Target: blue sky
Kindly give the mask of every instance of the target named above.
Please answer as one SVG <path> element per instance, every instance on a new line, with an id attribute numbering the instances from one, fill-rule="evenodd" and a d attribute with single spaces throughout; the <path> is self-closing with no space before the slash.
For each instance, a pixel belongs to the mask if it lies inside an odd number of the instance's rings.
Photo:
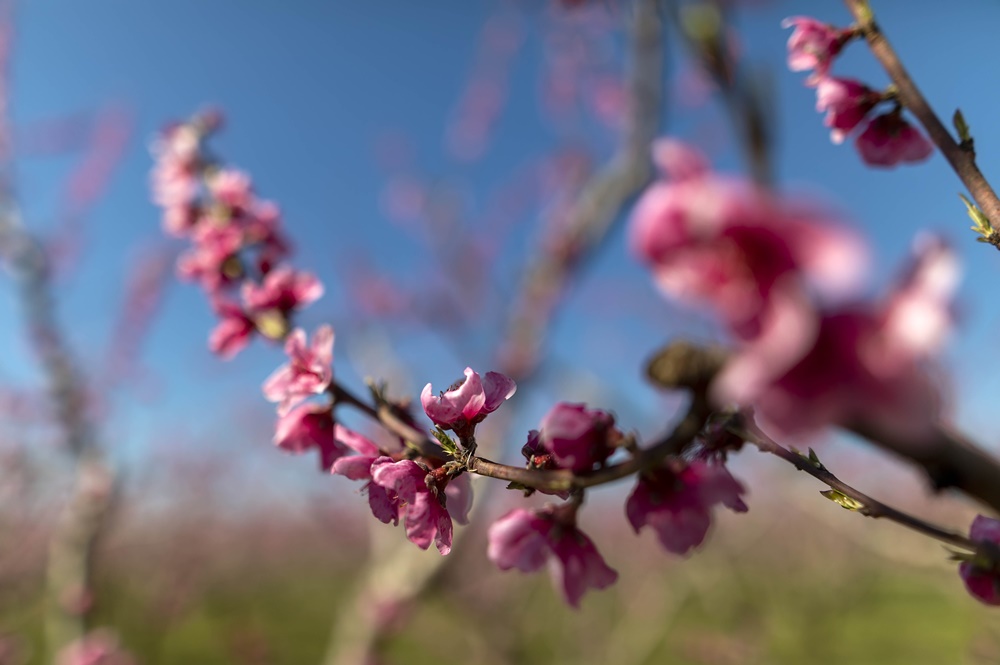
<path id="1" fill-rule="evenodd" d="M 410 170 L 459 192 L 466 227 L 481 230 L 492 192 L 542 157 L 572 140 L 583 141 L 598 157 L 605 155 L 613 135 L 592 123 L 567 129 L 550 123 L 538 103 L 544 17 L 540 2 L 480 2 L 184 0 L 163 3 L 93 0 L 83 3 L 31 0 L 17 8 L 10 109 L 20 132 L 47 118 L 119 104 L 133 114 L 133 137 L 102 201 L 88 217 L 81 262 L 60 288 L 60 314 L 85 365 L 91 370 L 105 352 L 136 248 L 161 244 L 157 210 L 148 202 L 149 140 L 164 123 L 211 104 L 224 108 L 229 122 L 213 146 L 227 161 L 252 173 L 259 193 L 282 204 L 288 231 L 299 248 L 295 265 L 317 272 L 328 286 L 327 296 L 301 318 L 306 328 L 328 320 L 338 329 L 337 373 L 360 391 L 367 370 L 359 359 L 377 357 L 379 339 L 408 366 L 398 390 L 417 392 L 427 380 L 443 388 L 468 364 L 486 371 L 492 320 L 486 315 L 469 350 L 403 324 L 360 325 L 348 307 L 342 282 L 345 268 L 361 256 L 403 283 L 420 283 L 429 260 L 419 236 L 387 219 L 378 202 L 387 177 L 376 150 L 387 135 L 407 138 Z M 831 145 L 803 76 L 784 69 L 784 16 L 816 10 L 820 18 L 846 25 L 847 13 L 840 3 L 772 2 L 742 12 L 736 21 L 747 56 L 773 86 L 777 132 L 776 159 L 782 188 L 818 192 L 836 203 L 871 240 L 876 260 L 873 286 L 883 285 L 906 255 L 914 232 L 924 228 L 942 232 L 957 245 L 968 273 L 960 297 L 963 321 L 948 350 L 960 422 L 991 445 L 1000 433 L 986 411 L 1000 386 L 989 349 L 1000 324 L 990 284 L 997 282 L 1000 258 L 991 247 L 975 243 L 957 193 L 961 185 L 938 155 L 922 166 L 877 172 L 862 165 L 851 145 Z M 145 379 L 115 392 L 105 427 L 125 458 L 139 463 L 152 445 L 217 446 L 225 449 L 268 445 L 271 408 L 260 396 L 259 384 L 283 358 L 278 350 L 261 344 L 228 364 L 212 358 L 204 346 L 213 319 L 201 293 L 192 285 L 172 283 L 142 355 Z M 711 335 L 709 322 L 662 301 L 628 255 L 620 228 L 574 289 L 550 342 L 560 368 L 573 368 L 567 376 L 521 398 L 519 419 L 529 428 L 547 409 L 555 390 L 567 398 L 595 397 L 630 426 L 651 433 L 662 427 L 663 399 L 640 383 L 640 364 L 648 352 L 677 332 Z M 924 4 L 889 0 L 873 2 L 880 22 L 932 104 L 945 118 L 960 105 L 972 128 L 985 175 L 1000 177 L 1000 138 L 992 73 L 997 70 L 992 34 L 1000 16 L 1000 5 L 971 0 Z M 510 62 L 508 99 L 486 156 L 468 165 L 449 157 L 445 136 L 459 96 L 475 70 L 477 47 L 485 20 L 498 16 L 522 26 L 526 40 Z M 742 169 L 724 114 L 717 104 L 693 107 L 678 94 L 682 60 L 674 39 L 669 60 L 672 80 L 663 130 L 683 138 L 714 136 L 713 159 L 724 170 Z M 53 228 L 58 185 L 73 168 L 75 158 L 22 155 L 17 162 L 19 195 L 33 229 Z M 0 300 L 0 341 L 8 351 L 0 362 L 0 382 L 36 384 L 9 288 Z M 511 269 L 530 253 L 537 210 L 518 221 L 494 271 L 503 291 L 512 291 L 518 277 Z M 838 61 L 834 72 L 881 86 L 887 80 L 863 46 L 857 43 Z M 622 44 L 611 39 L 611 57 Z"/>

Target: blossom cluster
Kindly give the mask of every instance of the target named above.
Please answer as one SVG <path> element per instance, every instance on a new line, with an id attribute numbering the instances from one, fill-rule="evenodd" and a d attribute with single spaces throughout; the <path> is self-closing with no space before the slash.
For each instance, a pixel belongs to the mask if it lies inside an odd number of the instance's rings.
<path id="1" fill-rule="evenodd" d="M 812 18 L 799 16 L 786 19 L 782 26 L 794 29 L 788 41 L 788 66 L 793 71 L 813 71 L 805 83 L 816 88 L 817 98 L 816 110 L 826 114 L 825 125 L 831 129 L 831 137 L 834 143 L 840 143 L 861 128 L 855 143 L 863 160 L 871 166 L 891 167 L 901 163 L 915 163 L 927 159 L 933 151 L 932 145 L 919 131 L 902 117 L 902 108 L 893 92 L 884 93 L 872 89 L 860 81 L 830 76 L 830 68 L 846 43 L 861 35 L 859 28 L 840 29 Z M 893 101 L 893 107 L 888 111 L 872 117 L 876 108 L 884 101 Z"/>
<path id="2" fill-rule="evenodd" d="M 674 456 L 641 472 L 626 502 L 625 514 L 636 533 L 647 526 L 654 531 L 665 549 L 676 554 L 686 554 L 702 543 L 708 532 L 713 505 L 722 504 L 741 513 L 747 509 L 741 498 L 744 488 L 729 473 L 718 456 L 706 453 L 689 461 Z M 525 572 L 537 570 L 548 560 L 555 561 L 556 581 L 568 603 L 576 607 L 587 587 L 601 589 L 613 583 L 618 576 L 603 560 L 590 538 L 579 529 L 576 519 L 579 504 L 570 492 L 550 492 L 570 501 L 559 506 L 546 505 L 540 509 L 515 509 L 500 518 L 491 528 L 489 534 L 489 558 L 502 569 L 516 568 Z M 584 475 L 602 467 L 626 438 L 615 426 L 614 415 L 604 411 L 589 409 L 583 404 L 557 403 L 544 418 L 538 430 L 532 430 L 522 450 L 528 468 L 545 470 L 566 469 Z"/>
<path id="3" fill-rule="evenodd" d="M 950 298 L 958 278 L 958 264 L 953 252 L 938 238 L 918 238 L 914 261 L 897 284 L 879 299 L 850 298 L 866 264 L 863 246 L 855 235 L 824 210 L 784 198 L 746 182 L 709 171 L 706 159 L 693 148 L 665 138 L 654 151 L 663 176 L 648 188 L 635 207 L 630 229 L 633 252 L 650 267 L 657 285 L 666 295 L 711 308 L 736 342 L 732 355 L 710 389 L 718 405 L 751 406 L 779 432 L 788 435 L 807 434 L 827 425 L 879 424 L 917 435 L 935 422 L 941 400 L 926 366 L 944 340 L 953 319 Z"/>
<path id="4" fill-rule="evenodd" d="M 281 262 L 290 255 L 290 245 L 282 230 L 280 209 L 272 202 L 260 199 L 255 195 L 250 177 L 244 172 L 215 163 L 204 148 L 205 139 L 220 127 L 221 115 L 209 111 L 188 122 L 171 125 L 162 132 L 153 147 L 156 162 L 151 178 L 154 202 L 163 208 L 163 228 L 168 234 L 190 241 L 191 247 L 178 258 L 177 273 L 183 279 L 198 283 L 204 290 L 220 320 L 209 336 L 209 348 L 224 358 L 231 358 L 248 345 L 255 332 L 279 341 L 289 333 L 292 313 L 322 297 L 323 286 L 313 274 L 297 271 Z"/>

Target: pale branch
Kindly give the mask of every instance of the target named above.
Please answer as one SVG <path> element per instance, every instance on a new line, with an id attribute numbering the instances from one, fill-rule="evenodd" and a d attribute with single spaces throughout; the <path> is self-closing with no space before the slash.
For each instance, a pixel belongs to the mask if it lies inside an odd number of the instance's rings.
<path id="1" fill-rule="evenodd" d="M 561 232 L 554 249 L 540 255 L 527 268 L 521 294 L 512 313 L 505 337 L 508 341 L 499 371 L 520 381 L 536 369 L 545 336 L 561 296 L 580 267 L 596 250 L 622 215 L 623 208 L 648 183 L 652 173 L 650 148 L 659 131 L 664 105 L 664 29 L 659 0 L 637 0 L 634 4 L 631 30 L 629 70 L 627 76 L 627 110 L 621 143 L 608 163 L 584 184 L 574 203 L 567 228 Z"/>
<path id="2" fill-rule="evenodd" d="M 952 546 L 974 551 L 977 547 L 970 539 L 956 532 L 948 530 L 885 504 L 865 494 L 844 482 L 815 460 L 788 449 L 776 442 L 768 436 L 753 422 L 752 418 L 737 413 L 730 420 L 726 427 L 731 433 L 752 444 L 762 451 L 776 456 L 790 463 L 798 469 L 812 476 L 840 494 L 852 500 L 851 509 L 865 516 L 877 519 L 882 518 Z"/>
<path id="3" fill-rule="evenodd" d="M 86 630 L 91 606 L 93 553 L 106 522 L 115 494 L 115 478 L 96 443 L 87 411 L 88 399 L 86 384 L 76 370 L 69 347 L 57 320 L 51 282 L 51 268 L 42 244 L 24 229 L 6 177 L 0 178 L 0 255 L 20 281 L 20 299 L 25 312 L 27 334 L 35 350 L 48 383 L 48 392 L 68 450 L 76 462 L 76 486 L 55 527 L 50 541 L 46 582 L 49 598 L 45 619 L 47 646 L 51 653 L 82 636 Z"/>
<path id="4" fill-rule="evenodd" d="M 917 119 L 965 186 L 980 209 L 995 228 L 1000 227 L 1000 199 L 977 165 L 974 151 L 969 143 L 956 141 L 922 94 L 877 23 L 867 0 L 845 0 L 845 4 L 855 19 L 873 54 L 891 78 L 897 90 L 897 98 Z M 993 231 L 985 239 L 1000 250 L 1000 233 Z"/>

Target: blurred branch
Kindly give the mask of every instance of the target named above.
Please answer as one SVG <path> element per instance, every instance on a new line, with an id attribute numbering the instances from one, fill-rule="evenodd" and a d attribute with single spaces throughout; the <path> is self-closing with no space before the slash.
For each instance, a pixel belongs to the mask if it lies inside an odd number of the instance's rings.
<path id="1" fill-rule="evenodd" d="M 526 378 L 536 369 L 546 334 L 561 296 L 582 264 L 593 255 L 622 213 L 624 207 L 651 178 L 650 145 L 657 136 L 663 113 L 664 66 L 663 25 L 659 0 L 636 0 L 632 16 L 630 63 L 627 86 L 628 110 L 621 144 L 609 162 L 584 185 L 573 208 L 568 225 L 550 250 L 538 256 L 528 268 L 520 297 L 516 304 L 507 329 L 505 348 L 501 352 L 500 371 L 518 380 Z"/>
<path id="2" fill-rule="evenodd" d="M 773 169 L 770 156 L 771 140 L 771 128 L 768 122 L 771 112 L 764 100 L 765 88 L 742 71 L 732 50 L 726 20 L 726 6 L 718 0 L 688 2 L 672 1 L 674 19 L 690 50 L 721 92 L 726 109 L 740 137 L 740 143 L 750 171 L 758 185 L 767 186 L 773 182 Z"/>
<path id="3" fill-rule="evenodd" d="M 873 54 L 889 75 L 897 89 L 899 101 L 916 117 L 967 189 L 978 206 L 995 228 L 984 238 L 1000 250 L 1000 234 L 995 230 L 1000 224 L 1000 199 L 978 167 L 971 140 L 957 143 L 928 102 L 912 79 L 893 48 L 875 21 L 872 10 L 867 0 L 845 0 L 845 4 L 855 19 Z"/>
<path id="4" fill-rule="evenodd" d="M 39 360 L 66 446 L 76 463 L 77 478 L 74 491 L 58 521 L 51 539 L 46 583 L 49 595 L 46 617 L 46 638 L 50 654 L 84 634 L 92 601 L 91 556 L 113 496 L 114 478 L 96 445 L 87 412 L 88 398 L 86 385 L 76 370 L 70 350 L 57 320 L 51 280 L 51 264 L 42 244 L 25 229 L 13 194 L 8 119 L 2 114 L 0 121 L 0 161 L 4 162 L 0 176 L 0 257 L 19 281 L 27 335 Z M 2 44 L 0 94 L 3 98 L 2 108 L 6 111 L 9 88 L 9 53 L 12 29 L 9 4 L 2 7 Z"/>

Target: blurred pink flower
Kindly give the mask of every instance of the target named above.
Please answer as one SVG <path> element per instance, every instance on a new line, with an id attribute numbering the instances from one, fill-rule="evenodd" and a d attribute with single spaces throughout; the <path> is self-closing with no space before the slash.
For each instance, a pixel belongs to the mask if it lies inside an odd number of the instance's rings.
<path id="1" fill-rule="evenodd" d="M 684 142 L 668 137 L 655 140 L 652 146 L 652 160 L 661 174 L 675 183 L 687 180 L 694 180 L 711 174 L 711 167 L 704 153 L 693 146 Z"/>
<path id="2" fill-rule="evenodd" d="M 500 518 L 490 527 L 488 535 L 488 558 L 502 570 L 516 568 L 523 572 L 535 572 L 549 561 L 552 576 L 568 604 L 577 608 L 587 588 L 602 589 L 614 583 L 618 576 L 605 562 L 590 539 L 571 521 L 560 519 L 554 509 L 533 510 L 515 509 Z"/>
<path id="3" fill-rule="evenodd" d="M 680 179 L 655 181 L 644 193 L 634 208 L 630 228 L 632 251 L 651 267 L 657 285 L 669 296 L 712 306 L 733 334 L 742 339 L 755 338 L 780 314 L 786 318 L 809 315 L 810 311 L 794 306 L 813 290 L 825 295 L 840 295 L 859 281 L 866 260 L 863 246 L 851 232 L 831 222 L 830 216 L 812 206 L 786 202 L 754 187 L 751 183 L 725 178 L 707 171 L 696 149 L 676 144 L 658 144 L 656 158 L 661 170 Z M 807 320 L 796 322 L 794 329 L 809 334 L 813 324 Z"/>
<path id="4" fill-rule="evenodd" d="M 816 88 L 817 96 L 816 111 L 827 113 L 824 124 L 831 129 L 831 138 L 834 143 L 840 144 L 856 128 L 860 125 L 881 99 L 881 95 L 860 82 L 855 80 L 824 77 L 819 82 Z"/>
<path id="5" fill-rule="evenodd" d="M 210 333 L 208 346 L 211 351 L 226 360 L 231 359 L 249 344 L 256 329 L 255 325 L 238 303 L 222 298 L 217 298 L 213 303 L 213 307 L 220 320 Z"/>
<path id="6" fill-rule="evenodd" d="M 195 131 L 186 125 L 179 125 L 165 131 L 153 145 L 153 152 L 156 160 L 150 177 L 153 202 L 166 209 L 188 206 L 194 203 L 199 191 L 198 169 L 199 163 L 199 147 L 200 139 Z"/>
<path id="7" fill-rule="evenodd" d="M 203 222 L 195 226 L 192 235 L 194 246 L 179 257 L 177 265 L 178 276 L 185 280 L 198 281 L 204 290 L 210 294 L 216 294 L 225 286 L 242 278 L 242 269 L 238 259 L 238 254 L 243 245 L 242 233 L 236 226 L 227 224 L 223 225 L 210 222 Z"/>
<path id="8" fill-rule="evenodd" d="M 975 598 L 988 605 L 1000 605 L 1000 570 L 997 563 L 997 556 L 1000 556 L 1000 521 L 978 514 L 971 524 L 969 539 L 981 544 L 980 548 L 987 549 L 990 556 L 977 555 L 971 560 L 960 563 L 959 572 L 969 593 Z"/>
<path id="9" fill-rule="evenodd" d="M 483 378 L 468 366 L 464 371 L 465 378 L 449 387 L 449 389 L 438 396 L 434 396 L 431 383 L 426 384 L 421 393 L 421 403 L 427 416 L 437 425 L 443 429 L 451 429 L 463 435 L 470 434 L 474 426 L 495 410 L 515 393 L 516 385 L 513 380 L 497 372 L 487 372 Z"/>
<path id="10" fill-rule="evenodd" d="M 649 526 L 655 531 L 664 549 L 677 554 L 685 554 L 702 543 L 710 527 L 712 506 L 720 503 L 738 512 L 744 512 L 748 509 L 740 497 L 744 490 L 723 465 L 696 460 L 677 468 L 663 466 L 640 474 L 636 485 L 627 500 L 626 513 L 630 523 L 637 534 L 643 526 Z"/>
<path id="11" fill-rule="evenodd" d="M 783 28 L 795 28 L 787 43 L 788 53 L 788 66 L 791 71 L 804 71 L 813 70 L 813 74 L 807 82 L 813 84 L 826 75 L 835 56 L 839 53 L 852 32 L 843 30 L 809 17 L 798 16 L 785 19 L 782 23 Z"/>
<path id="12" fill-rule="evenodd" d="M 830 424 L 873 424 L 913 438 L 927 432 L 940 414 L 939 388 L 926 366 L 941 345 L 954 320 L 950 300 L 958 278 L 958 262 L 953 252 L 941 240 L 925 239 L 916 246 L 917 257 L 903 281 L 882 302 L 862 303 L 818 313 L 814 340 L 801 354 L 789 352 L 782 327 L 778 325 L 753 343 L 745 346 L 727 363 L 713 385 L 713 392 L 719 401 L 750 405 L 784 435 L 802 434 Z"/>
<path id="13" fill-rule="evenodd" d="M 248 310 L 259 312 L 271 310 L 276 310 L 285 314 L 318 300 L 323 294 L 324 288 L 321 282 L 312 274 L 304 271 L 296 271 L 284 265 L 268 273 L 261 284 L 245 282 L 242 288 L 242 298 Z"/>
<path id="14" fill-rule="evenodd" d="M 615 420 L 612 414 L 598 410 L 588 410 L 585 405 L 561 402 L 555 405 L 542 420 L 539 431 L 538 442 L 543 449 L 549 452 L 557 466 L 579 472 L 591 470 L 595 465 L 603 463 L 613 452 L 612 439 L 621 435 L 614 427 Z"/>
<path id="15" fill-rule="evenodd" d="M 285 351 L 289 358 L 289 363 L 280 367 L 263 383 L 263 395 L 270 401 L 279 403 L 278 412 L 280 416 L 286 415 L 292 407 L 311 395 L 323 393 L 331 384 L 333 377 L 332 364 L 333 356 L 334 330 L 328 325 L 322 325 L 315 331 L 311 345 L 307 346 L 306 333 L 300 329 L 293 330 L 285 341 Z"/>
<path id="16" fill-rule="evenodd" d="M 253 199 L 251 179 L 247 174 L 239 170 L 230 168 L 223 168 L 206 179 L 209 191 L 216 200 L 229 208 L 245 209 L 249 207 Z"/>
<path id="17" fill-rule="evenodd" d="M 917 163 L 926 160 L 934 151 L 933 146 L 920 131 L 903 119 L 897 110 L 873 118 L 866 130 L 860 134 L 856 140 L 856 146 L 864 162 L 869 165 L 889 168 L 901 163 Z"/>
<path id="18" fill-rule="evenodd" d="M 278 447 L 291 453 L 300 454 L 313 449 L 318 450 L 320 457 L 320 468 L 325 471 L 329 471 L 335 462 L 348 453 L 349 449 L 334 437 L 335 427 L 331 405 L 318 403 L 302 403 L 278 419 L 274 441 Z"/>
<path id="19" fill-rule="evenodd" d="M 387 457 L 381 457 L 371 465 L 372 482 L 398 497 L 400 516 L 405 518 L 405 527 L 408 539 L 422 549 L 427 549 L 433 541 L 442 555 L 447 555 L 451 549 L 453 533 L 452 517 L 447 506 L 448 494 L 445 489 L 449 483 L 447 476 L 428 471 L 411 460 L 394 461 Z M 456 516 L 465 522 L 471 502 L 470 496 L 471 488 L 460 488 L 454 491 Z"/>

